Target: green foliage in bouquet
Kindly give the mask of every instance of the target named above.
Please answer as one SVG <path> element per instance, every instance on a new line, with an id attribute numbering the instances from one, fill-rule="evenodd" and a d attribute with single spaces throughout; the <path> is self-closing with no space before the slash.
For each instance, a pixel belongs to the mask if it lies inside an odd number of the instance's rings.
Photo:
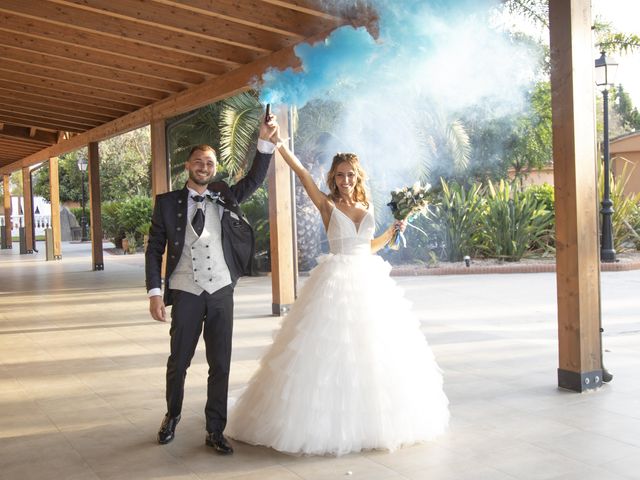
<path id="1" fill-rule="evenodd" d="M 394 219 L 401 221 L 405 220 L 409 222 L 412 216 L 422 213 L 427 208 L 428 202 L 428 193 L 430 185 L 421 186 L 417 181 L 413 186 L 397 189 L 391 192 L 391 201 L 387 204 L 390 208 Z M 406 241 L 402 232 L 396 231 L 387 246 L 393 250 L 398 250 L 401 243 L 406 247 Z"/>

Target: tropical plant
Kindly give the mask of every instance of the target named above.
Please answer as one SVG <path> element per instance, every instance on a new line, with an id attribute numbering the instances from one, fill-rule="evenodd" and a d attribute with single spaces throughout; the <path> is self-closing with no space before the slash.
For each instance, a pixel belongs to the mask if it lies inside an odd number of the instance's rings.
<path id="1" fill-rule="evenodd" d="M 219 150 L 219 160 L 225 167 L 229 174 L 235 178 L 242 177 L 249 166 L 247 162 L 249 152 L 255 149 L 257 141 L 257 135 L 263 116 L 263 108 L 255 95 L 248 91 L 222 101 L 219 120 L 220 143 Z"/>
<path id="2" fill-rule="evenodd" d="M 206 106 L 175 119 L 170 124 L 167 132 L 169 148 L 172 184 L 173 188 L 180 188 L 186 179 L 184 172 L 184 164 L 193 146 L 204 144 L 211 145 L 218 154 L 218 173 L 215 179 L 223 179 L 229 177 L 239 178 L 248 167 L 249 153 L 255 148 L 259 123 L 262 117 L 262 108 L 255 91 L 248 91 Z"/>
<path id="3" fill-rule="evenodd" d="M 625 162 L 621 171 L 616 177 L 610 171 L 610 198 L 613 204 L 612 227 L 614 245 L 614 249 L 619 252 L 629 249 L 637 240 L 633 226 L 634 219 L 637 214 L 638 204 L 640 201 L 640 193 L 632 194 L 625 194 L 625 189 L 634 168 L 629 167 L 629 163 Z M 602 202 L 604 190 L 604 170 L 599 164 L 598 179 L 598 185 L 599 197 Z"/>
<path id="4" fill-rule="evenodd" d="M 440 109 L 433 107 L 424 109 L 424 115 L 418 129 L 417 133 L 421 148 L 421 164 L 420 179 L 426 183 L 436 183 L 438 178 L 453 179 L 460 178 L 464 173 L 468 165 L 471 152 L 471 146 L 469 136 L 462 122 L 457 118 L 452 118 L 448 116 Z"/>
<path id="5" fill-rule="evenodd" d="M 497 186 L 489 180 L 487 186 L 486 211 L 482 218 L 482 225 L 483 249 L 486 255 L 508 261 L 519 261 L 527 251 L 538 246 L 542 237 L 548 234 L 553 224 L 553 215 L 535 197 L 531 191 L 524 190 L 515 183 L 511 184 L 501 179 Z"/>
<path id="6" fill-rule="evenodd" d="M 477 182 L 467 188 L 456 182 L 448 183 L 445 179 L 441 179 L 442 190 L 436 202 L 429 210 L 429 217 L 437 230 L 444 259 L 453 262 L 462 260 L 465 255 L 473 255 L 477 249 L 479 235 L 478 228 L 482 221 L 484 201 L 482 197 L 482 186 Z"/>

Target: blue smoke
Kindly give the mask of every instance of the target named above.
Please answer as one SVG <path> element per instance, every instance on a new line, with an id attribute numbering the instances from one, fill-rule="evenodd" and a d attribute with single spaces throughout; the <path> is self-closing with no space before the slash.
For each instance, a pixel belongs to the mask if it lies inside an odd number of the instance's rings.
<path id="1" fill-rule="evenodd" d="M 306 44 L 298 45 L 294 50 L 301 62 L 302 70 L 297 72 L 291 69 L 283 71 L 271 69 L 264 74 L 260 83 L 261 101 L 265 103 L 284 103 L 301 107 L 313 99 L 329 99 L 340 100 L 350 98 L 361 89 L 401 82 L 409 82 L 428 85 L 430 79 L 428 72 L 420 73 L 425 63 L 461 33 L 456 30 L 456 25 L 463 25 L 478 12 L 487 12 L 497 1 L 483 0 L 455 0 L 449 1 L 427 0 L 370 0 L 370 4 L 379 15 L 379 39 L 374 39 L 365 28 L 342 27 L 337 29 L 325 40 L 312 45 Z M 333 0 L 325 2 L 328 8 L 337 10 L 354 6 L 358 0 Z M 451 63 L 455 63 L 457 58 L 450 58 Z"/>

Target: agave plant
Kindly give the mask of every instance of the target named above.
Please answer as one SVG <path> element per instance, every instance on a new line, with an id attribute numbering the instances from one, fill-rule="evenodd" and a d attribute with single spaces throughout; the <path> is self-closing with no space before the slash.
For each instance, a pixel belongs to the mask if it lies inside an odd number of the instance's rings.
<path id="1" fill-rule="evenodd" d="M 487 255 L 508 261 L 519 261 L 525 254 L 529 250 L 537 245 L 541 238 L 549 234 L 553 225 L 553 213 L 546 209 L 542 203 L 538 201 L 532 191 L 523 190 L 517 183 L 510 184 L 501 179 L 497 186 L 490 181 L 488 183 L 486 203 L 486 212 L 482 219 L 483 249 Z"/>
<path id="2" fill-rule="evenodd" d="M 450 262 L 461 261 L 465 255 L 471 255 L 477 250 L 478 236 L 478 228 L 482 220 L 484 201 L 482 195 L 482 186 L 477 183 L 471 185 L 468 189 L 456 182 L 451 182 L 441 179 L 441 191 L 437 201 L 430 209 L 429 216 L 433 221 L 439 234 L 444 258 Z"/>

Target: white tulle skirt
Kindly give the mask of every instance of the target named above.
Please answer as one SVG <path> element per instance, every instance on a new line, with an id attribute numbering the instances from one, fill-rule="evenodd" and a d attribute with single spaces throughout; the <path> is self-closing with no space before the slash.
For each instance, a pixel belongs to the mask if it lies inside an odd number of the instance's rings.
<path id="1" fill-rule="evenodd" d="M 275 336 L 274 341 L 245 390 L 230 409 L 226 433 L 231 438 L 255 445 L 264 445 L 289 454 L 339 455 L 369 449 L 391 449 L 432 439 L 446 429 L 449 417 L 448 400 L 443 391 L 441 372 L 402 291 L 389 275 L 390 265 L 376 255 L 329 255 L 321 258 L 319 264 L 311 273 Z"/>

